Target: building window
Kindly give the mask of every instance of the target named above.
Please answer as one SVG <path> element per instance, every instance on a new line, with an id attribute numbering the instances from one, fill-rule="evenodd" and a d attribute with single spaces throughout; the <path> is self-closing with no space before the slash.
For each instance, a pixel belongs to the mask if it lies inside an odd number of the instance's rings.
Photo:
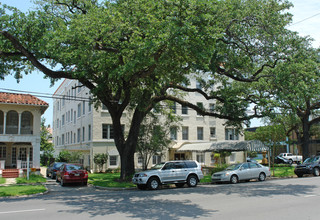
<path id="1" fill-rule="evenodd" d="M 110 156 L 110 166 L 117 166 L 117 160 L 118 156 Z"/>
<path id="2" fill-rule="evenodd" d="M 216 138 L 216 128 L 214 127 L 210 127 L 210 138 Z"/>
<path id="3" fill-rule="evenodd" d="M 76 123 L 76 111 L 74 111 L 74 120 L 73 121 L 75 125 Z"/>
<path id="4" fill-rule="evenodd" d="M 200 81 L 197 80 L 196 83 L 196 88 L 198 89 L 202 89 L 202 85 Z"/>
<path id="5" fill-rule="evenodd" d="M 197 139 L 199 140 L 203 140 L 203 127 L 197 127 Z"/>
<path id="6" fill-rule="evenodd" d="M 239 134 L 238 129 L 226 128 L 225 131 L 225 140 L 239 140 Z"/>
<path id="7" fill-rule="evenodd" d="M 196 159 L 200 164 L 204 164 L 204 153 L 197 153 L 196 158 Z"/>
<path id="8" fill-rule="evenodd" d="M 71 130 L 70 135 L 70 142 L 72 145 L 73 141 L 73 132 Z"/>
<path id="9" fill-rule="evenodd" d="M 91 102 L 92 101 L 88 102 L 88 112 L 91 112 L 92 110 L 92 103 Z"/>
<path id="10" fill-rule="evenodd" d="M 140 154 L 138 157 L 138 164 L 141 165 L 143 164 L 143 158 Z"/>
<path id="11" fill-rule="evenodd" d="M 108 111 L 108 109 L 106 105 L 102 104 L 102 110 L 104 111 Z"/>
<path id="12" fill-rule="evenodd" d="M 183 115 L 187 115 L 188 113 L 188 107 L 184 105 L 182 105 L 182 113 Z"/>
<path id="13" fill-rule="evenodd" d="M 6 134 L 18 134 L 18 130 L 19 116 L 17 112 L 12 110 L 7 113 L 6 122 Z"/>
<path id="14" fill-rule="evenodd" d="M 70 118 L 71 123 L 73 120 L 73 109 L 71 109 Z"/>
<path id="15" fill-rule="evenodd" d="M 102 127 L 102 138 L 105 139 L 114 139 L 113 125 L 109 124 L 103 124 Z"/>
<path id="16" fill-rule="evenodd" d="M 66 105 L 65 104 L 65 95 L 63 95 L 62 100 L 62 106 Z"/>
<path id="17" fill-rule="evenodd" d="M 182 140 L 188 140 L 188 127 L 182 127 Z"/>
<path id="18" fill-rule="evenodd" d="M 0 146 L 0 158 L 5 159 L 6 159 L 6 147 L 4 146 Z"/>
<path id="19" fill-rule="evenodd" d="M 82 113 L 84 116 L 85 112 L 85 105 L 86 107 L 85 102 L 84 100 L 82 105 L 83 107 L 83 111 Z"/>
<path id="20" fill-rule="evenodd" d="M 80 138 L 81 132 L 80 134 L 80 129 L 81 128 L 77 129 L 77 140 L 78 144 L 80 142 Z"/>
<path id="21" fill-rule="evenodd" d="M 3 134 L 4 128 L 3 130 L 4 126 L 3 128 L 4 122 L 4 112 L 0 110 L 0 134 Z"/>
<path id="22" fill-rule="evenodd" d="M 170 139 L 173 140 L 177 140 L 177 127 L 171 127 L 170 130 Z"/>
<path id="23" fill-rule="evenodd" d="M 62 115 L 62 126 L 66 125 L 65 124 L 65 115 Z"/>
<path id="24" fill-rule="evenodd" d="M 88 125 L 88 141 L 91 141 L 91 125 Z"/>
<path id="25" fill-rule="evenodd" d="M 65 136 L 66 135 L 62 134 L 62 143 L 60 144 L 65 145 Z"/>
<path id="26" fill-rule="evenodd" d="M 172 110 L 172 113 L 176 114 L 176 102 L 172 102 L 170 105 L 170 109 Z"/>
<path id="27" fill-rule="evenodd" d="M 74 140 L 73 138 L 75 144 L 76 142 L 76 133 L 74 133 Z"/>
<path id="28" fill-rule="evenodd" d="M 215 104 L 211 103 L 210 102 L 209 107 L 210 112 L 214 112 L 215 108 Z"/>
<path id="29" fill-rule="evenodd" d="M 201 109 L 204 110 L 204 107 L 202 102 L 197 102 L 197 106 Z M 197 112 L 197 115 L 200 116 L 201 114 Z"/>
<path id="30" fill-rule="evenodd" d="M 21 114 L 21 124 L 20 133 L 23 134 L 33 134 L 33 116 L 31 112 L 26 111 Z"/>
<path id="31" fill-rule="evenodd" d="M 77 117 L 80 117 L 81 115 L 81 103 L 79 103 L 78 106 L 78 113 Z"/>
<path id="32" fill-rule="evenodd" d="M 153 164 L 157 164 L 161 163 L 161 156 L 159 155 L 153 155 L 152 162 Z"/>
<path id="33" fill-rule="evenodd" d="M 85 139 L 85 127 L 83 127 L 82 130 L 82 140 L 84 143 Z"/>

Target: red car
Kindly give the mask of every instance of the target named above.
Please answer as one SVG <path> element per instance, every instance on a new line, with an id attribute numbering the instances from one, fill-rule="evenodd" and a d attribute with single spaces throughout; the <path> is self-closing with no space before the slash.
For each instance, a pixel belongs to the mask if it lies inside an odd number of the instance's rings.
<path id="1" fill-rule="evenodd" d="M 63 164 L 57 172 L 56 175 L 56 181 L 61 183 L 59 184 L 62 186 L 63 186 L 68 183 L 82 183 L 83 185 L 87 185 L 88 177 L 88 173 L 83 167 L 81 164 Z"/>

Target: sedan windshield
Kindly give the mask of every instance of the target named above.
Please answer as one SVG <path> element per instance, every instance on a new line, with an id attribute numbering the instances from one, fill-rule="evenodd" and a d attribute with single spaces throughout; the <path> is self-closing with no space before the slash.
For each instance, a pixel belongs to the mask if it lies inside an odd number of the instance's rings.
<path id="1" fill-rule="evenodd" d="M 236 170 L 240 168 L 241 164 L 235 164 L 230 166 L 225 170 Z"/>

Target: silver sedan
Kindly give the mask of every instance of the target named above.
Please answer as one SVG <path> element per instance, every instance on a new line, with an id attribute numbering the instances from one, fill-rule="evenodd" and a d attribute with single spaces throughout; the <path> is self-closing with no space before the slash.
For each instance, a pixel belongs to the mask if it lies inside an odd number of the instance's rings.
<path id="1" fill-rule="evenodd" d="M 264 166 L 257 163 L 247 162 L 243 163 L 241 163 L 232 165 L 225 170 L 220 172 L 214 173 L 212 176 L 212 181 L 213 183 L 222 182 L 229 182 L 234 184 L 244 180 L 248 181 L 252 179 L 257 179 L 260 181 L 264 181 L 267 177 L 271 176 L 269 167 Z"/>

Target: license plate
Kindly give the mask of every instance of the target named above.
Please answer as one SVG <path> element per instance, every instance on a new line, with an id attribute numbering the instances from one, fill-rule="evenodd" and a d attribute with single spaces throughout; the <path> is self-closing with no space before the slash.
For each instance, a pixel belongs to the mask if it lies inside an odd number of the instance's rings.
<path id="1" fill-rule="evenodd" d="M 80 174 L 75 174 L 75 176 L 80 176 Z"/>

